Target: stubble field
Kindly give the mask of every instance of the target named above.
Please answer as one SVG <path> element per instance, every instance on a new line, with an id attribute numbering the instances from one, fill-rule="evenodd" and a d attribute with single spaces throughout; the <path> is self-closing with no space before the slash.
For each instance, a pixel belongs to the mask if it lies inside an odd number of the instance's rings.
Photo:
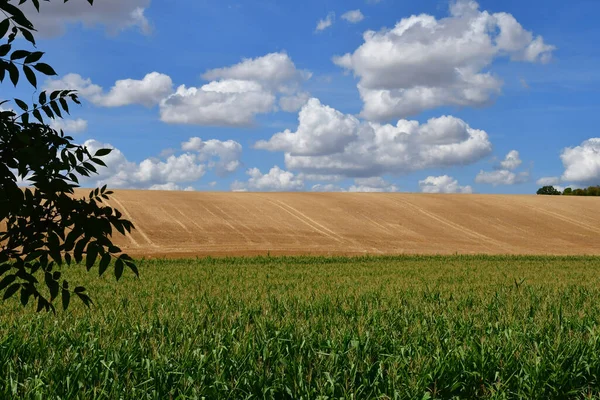
<path id="1" fill-rule="evenodd" d="M 124 249 L 136 256 L 164 256 L 172 258 L 212 255 L 359 255 L 368 254 L 527 254 L 578 255 L 600 254 L 600 204 L 597 198 L 550 196 L 391 194 L 370 193 L 236 193 L 117 191 L 112 198 L 111 205 L 120 209 L 138 228 L 130 238 L 118 240 Z"/>

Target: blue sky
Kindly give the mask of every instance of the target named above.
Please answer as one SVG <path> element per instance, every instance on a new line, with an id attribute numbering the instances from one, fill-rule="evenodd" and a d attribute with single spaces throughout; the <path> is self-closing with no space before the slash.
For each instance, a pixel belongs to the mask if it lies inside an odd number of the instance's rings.
<path id="1" fill-rule="evenodd" d="M 93 148 L 103 145 L 115 146 L 108 169 L 88 185 L 107 182 L 111 187 L 210 190 L 342 190 L 432 192 L 533 193 L 542 184 L 551 183 L 561 187 L 600 184 L 600 117 L 597 92 L 600 88 L 600 56 L 597 50 L 600 29 L 595 21 L 600 5 L 597 1 L 519 0 L 442 1 L 342 0 L 292 2 L 271 0 L 227 1 L 97 0 L 93 8 L 81 0 L 72 0 L 65 5 L 55 1 L 33 19 L 42 27 L 38 46 L 60 75 L 45 87 L 79 88 L 85 103 L 74 110 L 67 125 L 78 142 Z M 27 100 L 32 90 L 21 85 L 14 94 Z"/>

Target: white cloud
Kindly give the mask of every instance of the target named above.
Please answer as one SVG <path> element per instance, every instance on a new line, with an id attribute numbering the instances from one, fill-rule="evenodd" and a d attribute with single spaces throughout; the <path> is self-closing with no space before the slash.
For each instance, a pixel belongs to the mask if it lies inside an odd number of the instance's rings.
<path id="1" fill-rule="evenodd" d="M 37 12 L 30 1 L 21 6 L 40 34 L 45 37 L 57 36 L 64 33 L 68 25 L 80 23 L 87 27 L 92 27 L 98 25 L 104 26 L 110 34 L 115 34 L 125 29 L 136 28 L 145 34 L 151 33 L 151 25 L 143 13 L 150 6 L 150 0 L 108 0 L 96 1 L 92 7 L 86 0 L 78 1 L 71 1 L 66 3 L 62 1 L 40 2 L 40 13 Z"/>
<path id="2" fill-rule="evenodd" d="M 208 162 L 208 168 L 214 168 L 217 176 L 224 176 L 234 172 L 239 168 L 241 164 L 240 160 L 242 152 L 242 145 L 232 140 L 225 141 L 215 140 L 202 141 L 199 137 L 192 137 L 186 142 L 182 143 L 182 150 L 187 151 L 195 151 L 199 156 L 199 160 L 203 162 Z"/>
<path id="3" fill-rule="evenodd" d="M 72 133 L 73 134 L 81 133 L 87 130 L 88 125 L 87 121 L 79 118 L 75 120 L 67 119 L 55 119 L 50 122 L 50 127 L 55 130 L 60 131 L 61 129 L 64 133 L 68 134 Z"/>
<path id="4" fill-rule="evenodd" d="M 402 19 L 394 28 L 365 32 L 363 44 L 353 52 L 333 58 L 334 63 L 352 72 L 360 79 L 358 87 L 364 106 L 361 115 L 370 120 L 385 120 L 417 114 L 425 110 L 445 106 L 484 106 L 500 93 L 502 81 L 486 70 L 497 57 L 508 56 L 515 61 L 548 62 L 555 47 L 545 44 L 541 36 L 534 37 L 531 32 L 526 31 L 510 14 L 481 12 L 476 1 L 460 0 L 451 4 L 449 17 L 438 20 L 431 15 L 421 14 Z"/>
<path id="5" fill-rule="evenodd" d="M 165 191 L 195 191 L 195 189 L 191 186 L 186 187 L 184 188 L 174 183 L 170 182 L 169 183 L 163 184 L 155 184 L 148 188 L 148 190 Z"/>
<path id="6" fill-rule="evenodd" d="M 369 178 L 358 178 L 354 180 L 355 184 L 351 186 L 348 190 L 350 192 L 398 192 L 399 188 L 394 184 L 389 183 L 380 177 L 373 177 Z"/>
<path id="7" fill-rule="evenodd" d="M 363 20 L 364 19 L 364 15 L 362 13 L 359 9 L 355 10 L 352 10 L 345 13 L 341 16 L 341 18 L 351 23 L 357 23 Z"/>
<path id="8" fill-rule="evenodd" d="M 312 186 L 311 191 L 314 192 L 347 192 L 347 190 L 337 185 L 333 184 L 329 183 L 331 184 L 316 184 Z"/>
<path id="9" fill-rule="evenodd" d="M 311 76 L 308 71 L 298 70 L 290 58 L 286 53 L 272 53 L 252 59 L 245 59 L 233 66 L 209 70 L 202 77 L 212 81 L 199 88 L 193 87 L 188 88 L 184 85 L 179 86 L 175 93 L 162 100 L 160 106 L 161 120 L 168 123 L 174 123 L 221 126 L 248 126 L 253 124 L 256 115 L 275 111 L 277 96 L 282 95 L 278 103 L 284 111 L 296 111 L 309 95 L 299 91 L 301 84 Z"/>
<path id="10" fill-rule="evenodd" d="M 153 72 L 148 74 L 141 80 L 128 79 L 118 80 L 108 93 L 104 93 L 103 89 L 98 85 L 92 83 L 91 79 L 85 79 L 79 75 L 74 73 L 68 74 L 60 79 L 51 79 L 46 82 L 45 90 L 54 90 L 73 89 L 78 91 L 81 96 L 87 99 L 97 106 L 108 107 L 117 107 L 135 104 L 143 105 L 147 107 L 151 107 L 157 104 L 165 97 L 172 93 L 173 89 L 173 83 L 169 76 L 157 72 Z"/>
<path id="11" fill-rule="evenodd" d="M 239 63 L 229 67 L 213 69 L 208 71 L 202 75 L 203 79 L 211 81 L 222 80 L 231 80 L 255 82 L 270 90 L 276 90 L 285 91 L 288 86 L 297 84 L 311 77 L 310 71 L 298 70 L 289 56 L 283 52 L 279 53 L 272 53 L 252 59 L 244 59 Z"/>
<path id="12" fill-rule="evenodd" d="M 546 186 L 553 186 L 557 185 L 561 183 L 561 181 L 560 177 L 543 177 L 539 179 L 536 182 L 537 185 Z"/>
<path id="13" fill-rule="evenodd" d="M 318 21 L 315 32 L 319 32 L 322 31 L 332 26 L 334 22 L 335 18 L 335 14 L 334 12 L 330 12 L 325 18 Z"/>
<path id="14" fill-rule="evenodd" d="M 492 184 L 493 186 L 504 185 L 511 185 L 523 183 L 527 182 L 529 178 L 529 173 L 525 171 L 523 172 L 517 173 L 507 170 L 485 171 L 481 170 L 475 179 L 475 183 L 488 184 Z"/>
<path id="15" fill-rule="evenodd" d="M 99 185 L 105 184 L 117 188 L 131 188 L 165 190 L 184 190 L 179 184 L 187 182 L 194 182 L 203 177 L 207 171 L 213 168 L 224 173 L 233 172 L 239 165 L 234 158 L 241 154 L 241 145 L 233 141 L 221 142 L 217 140 L 210 140 L 203 142 L 198 138 L 193 138 L 181 145 L 185 153 L 178 155 L 173 154 L 164 159 L 148 158 L 139 163 L 129 161 L 120 150 L 109 144 L 104 144 L 95 140 L 88 140 L 84 144 L 93 155 L 99 148 L 110 148 L 114 151 L 101 159 L 107 164 L 106 168 L 98 168 L 99 174 L 83 180 L 86 182 Z M 186 189 L 192 188 L 189 185 Z"/>
<path id="16" fill-rule="evenodd" d="M 232 191 L 275 191 L 280 192 L 299 191 L 304 189 L 304 182 L 292 173 L 284 170 L 275 165 L 267 174 L 263 174 L 258 168 L 252 168 L 247 171 L 247 173 L 250 177 L 247 182 L 243 182 L 235 181 L 231 186 Z"/>
<path id="17" fill-rule="evenodd" d="M 562 176 L 562 180 L 594 185 L 600 184 L 600 138 L 590 138 L 582 143 L 578 146 L 570 148 L 565 148 L 560 156 L 564 166 L 565 170 Z"/>
<path id="18" fill-rule="evenodd" d="M 310 98 L 310 94 L 306 92 L 301 92 L 294 95 L 288 96 L 284 96 L 279 99 L 279 105 L 283 111 L 290 112 L 296 112 L 302 108 L 306 104 Z"/>
<path id="19" fill-rule="evenodd" d="M 481 170 L 475 179 L 475 183 L 488 184 L 492 184 L 493 186 L 504 185 L 511 185 L 524 183 L 528 181 L 530 176 L 529 171 L 523 171 L 518 173 L 514 172 L 522 163 L 518 150 L 511 150 L 506 156 L 502 162 L 497 166 L 495 171 L 485 171 Z"/>
<path id="20" fill-rule="evenodd" d="M 188 88 L 184 85 L 179 86 L 176 92 L 162 101 L 160 105 L 161 121 L 169 123 L 223 126 L 248 126 L 253 124 L 256 115 L 273 111 L 276 99 L 275 95 L 252 84 L 239 84 L 239 81 L 222 81 L 216 84 L 212 83 L 199 88 L 193 87 Z"/>
<path id="21" fill-rule="evenodd" d="M 321 104 L 318 99 L 311 98 L 299 113 L 299 126 L 296 133 L 289 130 L 276 134 L 268 141 L 262 140 L 256 143 L 255 148 L 273 151 L 284 151 L 293 155 L 307 155 L 312 156 L 333 153 L 343 148 L 357 138 L 357 132 L 360 122 L 355 117 L 343 114 L 335 109 Z"/>
<path id="22" fill-rule="evenodd" d="M 522 163 L 522 161 L 520 158 L 519 152 L 515 150 L 513 150 L 509 152 L 505 158 L 500 164 L 503 169 L 510 170 L 514 170 L 519 167 Z"/>
<path id="23" fill-rule="evenodd" d="M 447 175 L 440 176 L 430 176 L 423 180 L 418 181 L 422 192 L 427 193 L 472 193 L 472 189 L 471 186 L 460 186 L 457 180 Z"/>
<path id="24" fill-rule="evenodd" d="M 491 145 L 486 132 L 472 128 L 462 120 L 449 116 L 434 118 L 421 125 L 416 121 L 399 120 L 396 125 L 385 125 L 362 122 L 350 115 L 343 114 L 321 103 L 316 99 L 311 99 L 300 112 L 297 132 L 286 131 L 275 134 L 269 141 L 259 141 L 254 147 L 274 151 L 284 151 L 286 168 L 306 174 L 337 175 L 356 178 L 378 176 L 386 173 L 399 174 L 428 168 L 464 165 L 477 161 L 491 152 Z"/>

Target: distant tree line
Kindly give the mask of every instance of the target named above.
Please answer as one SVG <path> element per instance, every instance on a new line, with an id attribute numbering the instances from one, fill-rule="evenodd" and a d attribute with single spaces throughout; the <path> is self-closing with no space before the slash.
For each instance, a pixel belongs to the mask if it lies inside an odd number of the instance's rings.
<path id="1" fill-rule="evenodd" d="M 600 186 L 590 186 L 586 188 L 579 188 L 577 189 L 567 188 L 562 192 L 552 186 L 545 186 L 537 190 L 537 195 L 554 195 L 577 196 L 600 196 Z"/>

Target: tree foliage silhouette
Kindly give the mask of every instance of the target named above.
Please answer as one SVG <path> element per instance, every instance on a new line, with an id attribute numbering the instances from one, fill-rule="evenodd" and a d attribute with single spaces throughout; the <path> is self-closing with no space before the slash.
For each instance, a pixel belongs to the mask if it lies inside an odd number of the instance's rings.
<path id="1" fill-rule="evenodd" d="M 48 122 L 69 113 L 69 103 L 80 104 L 76 91 L 65 89 L 50 92 L 41 91 L 33 105 L 19 99 L 0 101 L 0 110 L 0 294 L 5 300 L 18 294 L 23 305 L 37 301 L 36 310 L 55 311 L 54 301 L 60 296 L 63 309 L 67 309 L 72 293 L 89 307 L 92 302 L 85 289 L 80 286 L 74 287 L 61 276 L 63 266 L 83 262 L 88 271 L 97 265 L 102 276 L 112 263 L 116 280 L 120 279 L 126 266 L 138 276 L 138 270 L 133 260 L 112 243 L 111 237 L 115 231 L 123 235 L 135 228 L 131 222 L 123 218 L 121 212 L 105 204 L 112 192 L 103 187 L 92 190 L 87 197 L 78 198 L 74 190 L 80 186 L 79 179 L 97 173 L 97 168 L 106 166 L 101 158 L 110 153 L 111 149 L 101 149 L 91 154 L 86 147 L 75 144 L 73 138 L 51 128 Z M 40 12 L 40 0 L 0 0 L 0 47 L 0 82 L 8 85 L 7 79 L 16 87 L 24 77 L 37 90 L 39 74 L 49 76 L 57 74 L 51 66 L 41 61 L 45 53 L 37 51 L 33 25 L 18 6 L 30 1 Z M 15 49 L 15 42 L 33 45 L 34 51 Z M 29 188 L 18 187 L 21 181 L 27 181 Z M 94 0 L 86 0 L 92 5 Z"/>

